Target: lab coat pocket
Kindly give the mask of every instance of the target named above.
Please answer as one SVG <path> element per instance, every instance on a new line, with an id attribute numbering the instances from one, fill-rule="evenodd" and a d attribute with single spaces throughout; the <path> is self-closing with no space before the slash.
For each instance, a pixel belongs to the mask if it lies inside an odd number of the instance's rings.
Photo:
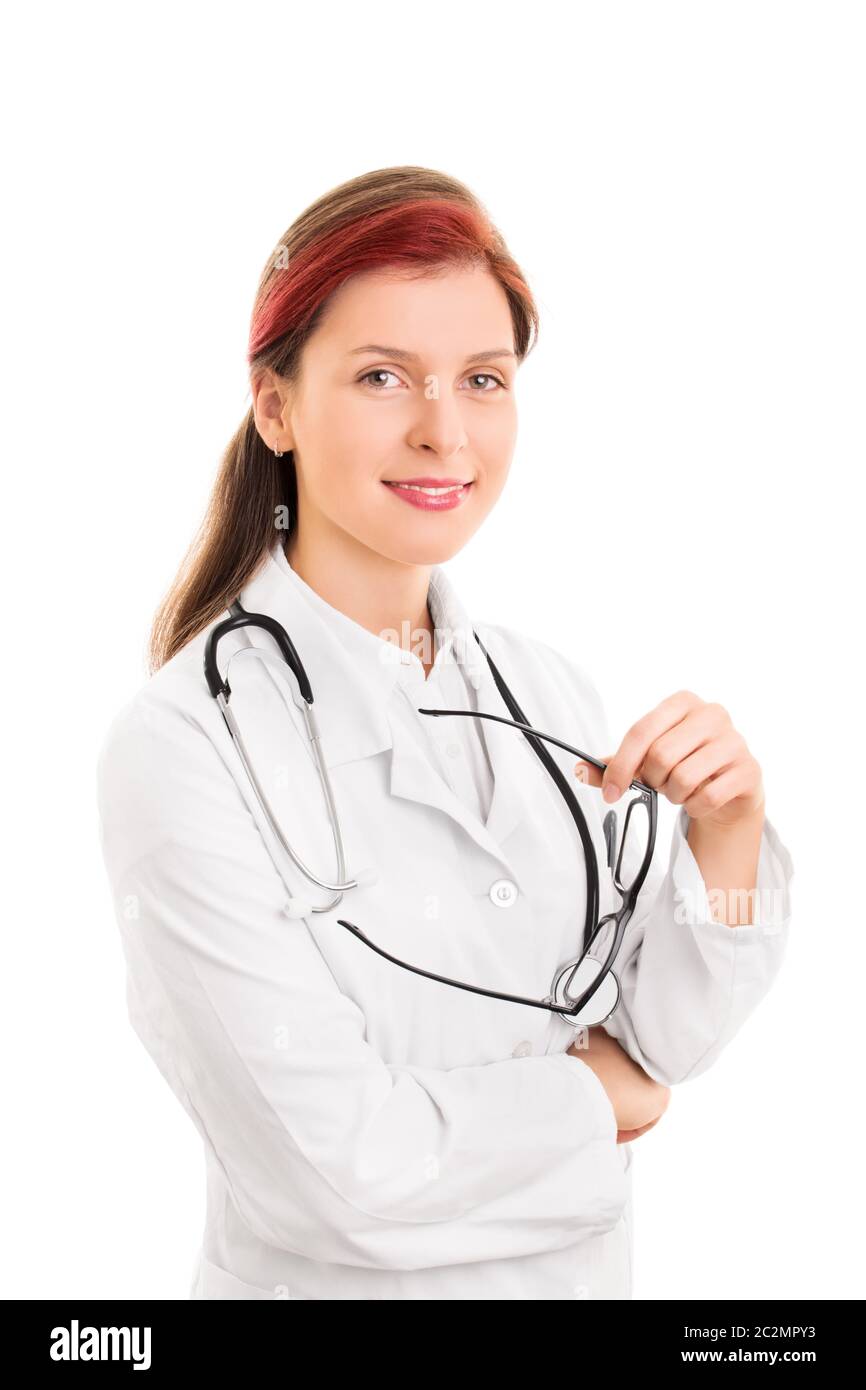
<path id="1" fill-rule="evenodd" d="M 214 1265 L 213 1259 L 207 1259 L 206 1255 L 200 1255 L 189 1296 L 191 1298 L 278 1298 L 278 1293 L 271 1289 L 260 1289 L 259 1284 L 247 1284 L 233 1275 L 229 1275 L 228 1269 L 222 1269 L 222 1265 Z"/>
<path id="2" fill-rule="evenodd" d="M 191 1300 L 277 1300 L 294 1298 L 285 1285 L 279 1284 L 270 1289 L 244 1282 L 201 1254 L 190 1293 Z"/>
<path id="3" fill-rule="evenodd" d="M 264 1289 L 258 1284 L 247 1284 L 220 1265 L 215 1265 L 213 1259 L 207 1259 L 206 1255 L 199 1255 L 189 1297 L 198 1300 L 202 1298 L 234 1298 L 238 1300 L 245 1298 L 269 1298 L 273 1301 L 296 1299 L 303 1295 L 291 1293 L 287 1284 L 276 1284 L 270 1289 Z"/>
<path id="4" fill-rule="evenodd" d="M 612 1228 L 601 1235 L 587 1249 L 587 1258 L 578 1271 L 580 1279 L 575 1285 L 573 1296 L 595 1300 L 629 1300 L 633 1298 L 633 1265 L 634 1245 L 633 1200 L 630 1175 L 631 1154 L 624 1156 L 624 1168 L 629 1185 L 628 1195 L 623 1212 Z M 620 1149 L 629 1151 L 630 1145 L 620 1145 Z"/>

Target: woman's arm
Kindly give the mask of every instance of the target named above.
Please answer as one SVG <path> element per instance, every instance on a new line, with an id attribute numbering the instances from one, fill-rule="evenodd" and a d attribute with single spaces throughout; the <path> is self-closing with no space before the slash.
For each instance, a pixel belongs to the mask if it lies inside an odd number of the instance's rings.
<path id="1" fill-rule="evenodd" d="M 226 1173 L 237 1209 L 258 1238 L 311 1259 L 375 1268 L 403 1269 L 531 1254 L 560 1248 L 615 1227 L 629 1198 L 611 1103 L 597 1077 L 562 1052 L 451 1068 L 388 1064 L 367 1041 L 364 1012 L 339 987 L 304 920 L 285 916 L 288 891 L 235 781 L 209 737 L 183 711 L 142 700 L 115 722 L 99 761 L 99 802 L 104 854 L 128 966 L 128 1000 L 134 1028 Z"/>
<path id="2" fill-rule="evenodd" d="M 617 1142 L 629 1142 L 656 1124 L 670 1102 L 670 1089 L 649 1077 L 643 1070 L 605 1030 L 601 1025 L 582 1030 L 578 1040 L 583 1046 L 573 1043 L 567 1052 L 586 1062 L 600 1080 L 613 1106 L 617 1124 Z"/>
<path id="3" fill-rule="evenodd" d="M 681 805 L 674 824 L 667 862 L 660 842 L 613 967 L 622 987 L 619 1005 L 605 1027 L 648 1075 L 669 1086 L 697 1077 L 711 1067 L 770 989 L 780 969 L 790 932 L 794 867 L 791 855 L 763 809 L 741 829 L 698 832 Z M 589 734 L 594 746 L 581 745 L 603 758 L 614 745 L 598 688 L 578 666 L 559 658 L 591 713 Z M 729 903 L 735 898 L 728 885 L 745 881 L 761 919 L 741 921 L 742 914 L 714 911 L 710 890 L 722 888 Z M 620 896 L 612 893 L 612 906 L 619 906 Z"/>

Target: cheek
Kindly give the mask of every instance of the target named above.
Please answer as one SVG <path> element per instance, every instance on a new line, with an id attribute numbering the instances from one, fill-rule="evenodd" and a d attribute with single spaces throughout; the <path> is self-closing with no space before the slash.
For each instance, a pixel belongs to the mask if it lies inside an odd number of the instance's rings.
<path id="1" fill-rule="evenodd" d="M 319 498 L 335 516 L 357 511 L 358 507 L 362 505 L 365 494 L 369 497 L 370 487 L 369 463 L 359 450 L 350 446 L 342 447 L 340 440 L 331 439 L 326 452 L 321 458 L 317 472 L 317 489 Z"/>
<path id="2" fill-rule="evenodd" d="M 330 485 L 358 486 L 385 470 L 388 459 L 394 457 L 395 446 L 404 436 L 396 411 L 370 410 L 368 402 L 360 402 L 350 395 L 334 401 L 332 410 L 321 418 L 318 428 L 316 455 L 321 463 L 321 473 Z"/>
<path id="3" fill-rule="evenodd" d="M 479 448 L 486 462 L 491 476 L 504 476 L 507 472 L 515 449 L 517 437 L 517 417 L 516 408 L 513 401 L 505 404 L 495 411 L 490 411 L 489 416 L 480 422 L 478 442 Z"/>
<path id="4" fill-rule="evenodd" d="M 317 415 L 314 420 L 308 420 L 300 441 L 302 464 L 308 493 L 320 501 L 338 505 L 341 498 L 354 495 L 370 474 L 371 447 L 370 430 L 356 418 L 357 412 L 341 407 Z"/>
<path id="5" fill-rule="evenodd" d="M 481 460 L 485 490 L 488 494 L 491 503 L 497 498 L 504 487 L 510 470 L 516 443 L 516 432 L 502 429 L 488 442 L 481 455 Z"/>

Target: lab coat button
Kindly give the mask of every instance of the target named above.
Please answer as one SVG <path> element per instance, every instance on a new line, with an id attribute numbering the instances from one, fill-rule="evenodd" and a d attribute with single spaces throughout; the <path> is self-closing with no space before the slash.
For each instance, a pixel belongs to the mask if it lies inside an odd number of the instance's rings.
<path id="1" fill-rule="evenodd" d="M 459 757 L 461 752 L 460 745 L 453 743 L 447 745 L 446 751 L 450 757 L 455 758 Z"/>
<path id="2" fill-rule="evenodd" d="M 528 1041 L 521 1041 L 514 1049 L 512 1055 L 515 1058 L 520 1058 L 532 1055 L 532 1044 Z"/>
<path id="3" fill-rule="evenodd" d="M 518 895 L 517 885 L 509 879 L 498 879 L 490 887 L 489 896 L 494 905 L 501 907 L 509 907 L 513 905 Z"/>

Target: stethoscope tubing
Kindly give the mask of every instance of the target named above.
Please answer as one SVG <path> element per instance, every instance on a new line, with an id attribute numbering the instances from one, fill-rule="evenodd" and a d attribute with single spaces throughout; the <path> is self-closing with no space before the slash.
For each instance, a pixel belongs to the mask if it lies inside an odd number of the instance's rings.
<path id="1" fill-rule="evenodd" d="M 216 701 L 258 801 L 280 846 L 307 880 L 336 896 L 327 904 L 309 905 L 312 912 L 330 912 L 348 889 L 359 886 L 358 878 L 346 878 L 345 852 L 335 800 L 315 718 L 312 687 L 302 661 L 286 630 L 270 615 L 248 612 L 237 598 L 229 607 L 230 617 L 214 626 L 205 643 L 204 670 L 209 690 Z M 326 802 L 337 859 L 337 881 L 332 883 L 317 876 L 288 842 L 257 776 L 229 703 L 231 691 L 228 679 L 220 676 L 217 661 L 218 642 L 228 633 L 246 627 L 259 627 L 271 636 L 298 683 L 302 712 Z M 561 794 L 578 829 L 584 853 L 587 875 L 587 890 L 581 955 L 557 972 L 555 988 L 561 987 L 568 1004 L 558 1006 L 550 995 L 545 1002 L 489 990 L 423 970 L 397 958 L 375 944 L 355 925 L 340 918 L 340 924 L 385 958 L 420 975 L 476 993 L 504 999 L 568 1015 L 577 1015 L 608 973 L 613 977 L 619 999 L 619 982 L 610 964 L 576 1001 L 568 990 L 601 930 L 617 913 L 599 920 L 600 887 L 597 860 L 586 819 L 568 781 L 541 741 L 550 742 L 603 770 L 607 764 L 555 736 L 533 728 L 476 631 L 472 632 L 488 663 L 501 696 L 512 719 L 483 711 L 418 709 L 421 714 L 434 717 L 450 715 L 489 719 L 520 729 Z M 631 914 L 635 884 L 618 918 L 615 937 L 607 958 L 612 964 Z M 631 785 L 646 792 L 652 790 L 636 779 Z M 606 845 L 610 862 L 611 841 L 605 824 Z"/>

